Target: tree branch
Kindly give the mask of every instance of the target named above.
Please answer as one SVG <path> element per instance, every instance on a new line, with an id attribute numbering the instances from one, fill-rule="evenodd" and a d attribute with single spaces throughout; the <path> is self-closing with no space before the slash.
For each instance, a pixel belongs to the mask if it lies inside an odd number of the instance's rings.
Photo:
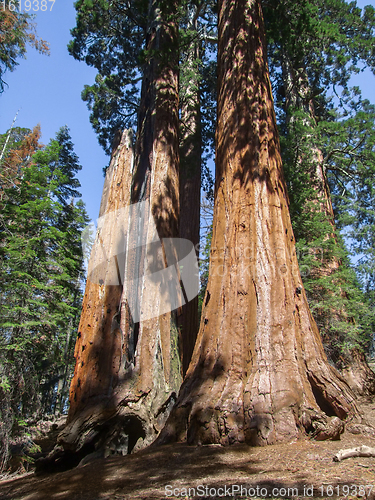
<path id="1" fill-rule="evenodd" d="M 339 450 L 339 452 L 334 455 L 333 460 L 334 461 L 339 462 L 347 458 L 356 457 L 375 457 L 375 448 L 370 447 L 365 445 L 362 445 L 362 446 L 354 448 L 343 450 Z"/>

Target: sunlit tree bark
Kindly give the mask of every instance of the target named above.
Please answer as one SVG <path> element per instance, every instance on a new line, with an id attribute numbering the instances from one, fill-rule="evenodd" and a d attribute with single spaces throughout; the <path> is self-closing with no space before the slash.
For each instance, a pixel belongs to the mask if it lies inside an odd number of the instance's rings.
<path id="1" fill-rule="evenodd" d="M 239 442 L 262 445 L 293 439 L 307 432 L 314 432 L 318 439 L 337 436 L 343 430 L 339 420 L 356 413 L 352 393 L 338 373 L 328 364 L 317 328 L 309 310 L 298 266 L 279 149 L 267 63 L 261 7 L 259 0 L 220 0 L 219 5 L 219 36 L 218 69 L 219 84 L 215 203 L 209 280 L 205 297 L 200 328 L 192 360 L 175 406 L 159 439 L 160 443 L 176 440 L 185 440 L 190 443 L 214 443 L 229 444 Z M 330 433 L 333 421 L 337 430 Z"/>
<path id="2" fill-rule="evenodd" d="M 70 391 L 70 404 L 68 421 L 72 420 L 76 414 L 89 406 L 110 396 L 118 374 L 119 367 L 113 358 L 116 350 L 118 360 L 121 347 L 121 337 L 119 333 L 117 319 L 122 289 L 121 283 L 113 273 L 116 269 L 112 262 L 103 262 L 103 249 L 105 241 L 104 251 L 111 255 L 117 255 L 117 249 L 112 247 L 117 246 L 119 228 L 126 227 L 125 212 L 120 210 L 127 207 L 130 203 L 130 192 L 134 159 L 130 133 L 126 129 L 122 136 L 121 144 L 115 150 L 107 170 L 100 207 L 99 218 L 110 214 L 96 236 L 96 240 L 90 260 L 89 270 L 75 350 L 76 365 Z"/>
<path id="3" fill-rule="evenodd" d="M 148 279 L 150 271 L 159 271 L 168 267 L 167 251 L 163 239 L 179 237 L 179 205 L 178 84 L 178 25 L 176 16 L 178 1 L 168 5 L 168 11 L 159 1 L 153 1 L 151 9 L 152 22 L 147 45 L 148 50 L 154 54 L 147 63 L 144 74 L 136 146 L 136 168 L 132 189 L 132 203 L 147 208 L 139 217 L 134 213 L 130 221 L 131 249 L 128 254 L 126 277 L 121 303 L 121 329 L 124 334 L 123 357 L 120 378 L 125 381 L 118 385 L 115 394 L 119 414 L 125 416 L 137 428 L 131 428 L 132 440 L 139 439 L 136 450 L 153 441 L 163 426 L 177 395 L 182 379 L 180 356 L 180 343 L 177 320 L 178 313 L 173 306 L 167 311 L 163 310 L 168 292 L 168 281 Z M 130 304 L 131 299 L 136 309 L 135 314 Z M 155 247 L 155 235 L 158 241 Z"/>

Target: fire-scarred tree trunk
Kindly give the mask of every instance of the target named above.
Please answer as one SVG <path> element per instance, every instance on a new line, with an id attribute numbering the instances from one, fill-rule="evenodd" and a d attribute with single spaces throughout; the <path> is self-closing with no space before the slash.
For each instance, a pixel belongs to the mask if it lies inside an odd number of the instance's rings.
<path id="1" fill-rule="evenodd" d="M 346 283 L 340 275 L 342 263 L 340 257 L 342 253 L 342 243 L 338 237 L 330 190 L 324 167 L 323 153 L 317 145 L 316 129 L 317 125 L 313 93 L 309 84 L 307 72 L 302 63 L 295 68 L 288 53 L 282 49 L 282 67 L 288 134 L 297 138 L 294 158 L 296 170 L 302 172 L 310 187 L 309 196 L 299 208 L 299 212 L 305 212 L 311 226 L 319 227 L 319 234 L 310 235 L 302 230 L 301 236 L 308 246 L 320 240 L 329 251 L 319 248 L 309 248 L 316 256 L 315 262 L 309 270 L 312 286 L 309 299 L 321 305 L 314 308 L 313 315 L 319 326 L 326 352 L 342 371 L 352 389 L 358 394 L 368 394 L 375 389 L 375 375 L 368 365 L 365 356 L 355 347 L 345 352 L 339 344 L 350 338 L 349 331 L 356 328 L 355 321 L 348 311 L 348 296 L 345 290 Z M 331 300 L 335 294 L 336 307 L 333 303 L 327 312 L 327 298 Z M 342 338 L 341 325 L 346 325 L 345 332 L 347 339 Z M 301 128 L 305 130 L 304 136 L 300 138 Z M 298 148 L 298 142 L 303 142 L 303 148 Z M 334 293 L 331 284 L 335 284 Z M 290 175 L 293 179 L 293 170 Z"/>
<path id="2" fill-rule="evenodd" d="M 119 307 L 122 290 L 122 285 L 113 274 L 114 269 L 113 261 L 105 262 L 105 267 L 103 271 L 103 250 L 105 241 L 105 252 L 117 256 L 117 250 L 112 247 L 117 246 L 119 228 L 126 227 L 126 217 L 121 218 L 126 212 L 121 210 L 130 205 L 130 192 L 134 159 L 133 155 L 132 136 L 130 131 L 125 130 L 122 136 L 120 145 L 113 152 L 111 162 L 106 172 L 99 214 L 99 219 L 109 215 L 105 220 L 106 224 L 101 224 L 96 236 L 90 261 L 84 299 L 75 350 L 76 366 L 70 389 L 70 404 L 68 422 L 72 420 L 77 413 L 110 395 L 118 374 L 118 367 L 115 361 L 119 356 L 119 351 L 121 344 L 116 318 L 119 312 Z M 100 270 L 97 280 L 95 274 Z"/>
<path id="3" fill-rule="evenodd" d="M 196 14 L 197 6 L 190 5 L 188 11 L 188 18 L 187 29 L 191 36 L 182 65 L 180 92 L 182 94 L 180 106 L 180 121 L 181 125 L 180 150 L 181 161 L 180 166 L 180 237 L 192 241 L 199 258 L 198 249 L 200 234 L 201 152 L 201 124 L 199 86 L 199 71 L 198 67 L 199 49 Z M 198 295 L 182 307 L 182 313 L 180 323 L 183 349 L 182 358 L 184 375 L 186 373 L 193 351 L 199 327 L 198 306 Z M 196 269 L 196 280 L 199 281 L 198 269 Z"/>
<path id="4" fill-rule="evenodd" d="M 176 313 L 172 312 L 175 307 L 166 308 L 169 274 L 162 273 L 170 264 L 167 258 L 173 250 L 164 243 L 163 238 L 178 237 L 179 223 L 178 88 L 178 26 L 176 18 L 178 1 L 168 5 L 168 12 L 164 3 L 154 0 L 150 4 L 146 59 L 142 84 L 142 94 L 136 143 L 133 177 L 130 156 L 119 175 L 111 173 L 117 163 L 112 161 L 103 195 L 101 212 L 116 211 L 109 219 L 111 226 L 104 220 L 103 226 L 106 238 L 112 237 L 116 248 L 108 247 L 108 239 L 103 245 L 105 252 L 97 245 L 101 261 L 99 266 L 95 262 L 94 279 L 102 283 L 94 286 L 88 284 L 76 350 L 77 365 L 71 388 L 71 403 L 67 428 L 59 435 L 59 441 L 64 447 L 82 455 L 95 450 L 105 453 L 129 453 L 152 442 L 164 424 L 182 381 Z M 127 210 L 119 210 L 130 205 Z"/>
<path id="5" fill-rule="evenodd" d="M 113 388 L 117 384 L 122 341 L 118 321 L 119 310 L 122 291 L 122 283 L 118 276 L 114 260 L 122 256 L 117 247 L 119 240 L 119 232 L 127 228 L 126 209 L 130 203 L 130 197 L 134 158 L 131 131 L 125 130 L 121 138 L 121 143 L 113 150 L 110 166 L 107 168 L 99 214 L 99 225 L 89 263 L 87 280 L 75 350 L 76 366 L 70 389 L 70 405 L 68 417 L 68 426 L 60 437 L 60 442 L 68 448 L 80 449 L 81 425 L 87 417 L 95 414 L 99 415 L 111 397 Z"/>
<path id="6" fill-rule="evenodd" d="M 219 84 L 215 202 L 209 281 L 205 297 L 200 329 L 192 360 L 180 392 L 178 400 L 157 442 L 186 440 L 190 443 L 215 443 L 228 444 L 238 442 L 261 445 L 292 439 L 314 430 L 317 438 L 322 439 L 334 435 L 326 430 L 332 422 L 337 425 L 336 436 L 343 430 L 339 420 L 357 412 L 350 390 L 338 373 L 328 364 L 317 328 L 309 310 L 298 267 L 279 150 L 279 146 L 266 58 L 263 22 L 259 0 L 220 0 L 219 5 Z M 330 421 L 332 415 L 340 418 Z"/>

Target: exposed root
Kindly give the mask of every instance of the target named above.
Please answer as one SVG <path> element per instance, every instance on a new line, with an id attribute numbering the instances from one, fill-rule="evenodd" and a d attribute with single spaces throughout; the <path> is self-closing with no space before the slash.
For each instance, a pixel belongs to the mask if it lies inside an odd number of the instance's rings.
<path id="1" fill-rule="evenodd" d="M 312 435 L 313 438 L 318 441 L 329 440 L 339 440 L 341 435 L 344 431 L 345 427 L 344 422 L 337 417 L 327 417 L 327 421 L 317 421 L 313 423 L 314 431 Z"/>
<path id="2" fill-rule="evenodd" d="M 319 412 L 313 409 L 304 409 L 300 420 L 304 427 L 307 434 L 313 439 L 318 441 L 329 440 L 339 440 L 341 435 L 345 429 L 345 422 L 336 416 L 330 417 L 323 412 Z"/>

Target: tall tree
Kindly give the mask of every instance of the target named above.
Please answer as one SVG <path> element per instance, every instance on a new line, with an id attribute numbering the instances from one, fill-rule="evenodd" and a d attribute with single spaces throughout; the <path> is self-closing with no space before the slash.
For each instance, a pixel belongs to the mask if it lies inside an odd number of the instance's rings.
<path id="1" fill-rule="evenodd" d="M 40 125 L 31 130 L 17 127 L 9 129 L 6 134 L 3 134 L 0 138 L 0 206 L 3 207 L 8 199 L 7 190 L 19 183 L 22 176 L 22 170 L 30 164 L 33 153 L 40 147 L 39 143 L 40 135 Z M 0 223 L 5 224 L 0 215 Z"/>
<path id="2" fill-rule="evenodd" d="M 313 432 L 320 439 L 326 437 L 326 424 L 331 415 L 343 419 L 356 412 L 351 392 L 338 373 L 330 366 L 324 353 L 318 330 L 309 310 L 298 266 L 279 149 L 279 145 L 266 57 L 264 30 L 260 2 L 256 0 L 220 0 L 219 5 L 219 37 L 218 66 L 219 84 L 215 201 L 209 277 L 198 337 L 191 364 L 181 389 L 178 400 L 160 437 L 160 442 L 185 439 L 190 443 L 223 443 L 245 442 L 259 445 L 292 439 L 304 432 Z"/>
<path id="3" fill-rule="evenodd" d="M 24 139 L 24 144 L 17 147 L 17 152 L 24 151 L 26 156 L 21 161 L 20 170 L 11 187 L 5 191 L 6 201 L 2 207 L 2 225 L 0 229 L 0 275 L 1 279 L 0 296 L 0 354 L 2 382 L 2 417 L 9 426 L 8 433 L 17 419 L 54 412 L 57 403 L 61 408 L 66 405 L 66 393 L 62 390 L 57 394 L 58 378 L 55 374 L 73 364 L 68 355 L 70 349 L 63 355 L 69 334 L 67 324 L 75 328 L 81 293 L 79 277 L 82 272 L 82 254 L 80 246 L 80 231 L 87 221 L 83 206 L 73 201 L 67 204 L 66 195 L 67 189 L 79 187 L 71 170 L 76 171 L 80 169 L 75 156 L 69 156 L 66 146 L 71 144 L 68 131 L 65 127 L 46 147 L 40 148 L 29 157 L 29 143 L 32 133 Z M 62 136 L 66 139 L 59 143 Z"/>
<path id="4" fill-rule="evenodd" d="M 374 11 L 368 8 L 364 14 L 354 4 L 339 0 L 324 2 L 317 0 L 305 1 L 297 7 L 287 0 L 280 3 L 266 2 L 271 42 L 272 66 L 281 68 L 278 93 L 282 98 L 285 116 L 282 128 L 286 133 L 284 156 L 291 203 L 291 213 L 301 264 L 305 269 L 304 282 L 313 314 L 319 326 L 327 352 L 332 360 L 340 367 L 350 364 L 353 355 L 348 352 L 358 347 L 363 348 L 363 328 L 359 311 L 366 308 L 354 272 L 350 270 L 350 265 L 342 238 L 337 231 L 327 174 L 328 170 L 339 168 L 345 176 L 348 166 L 347 161 L 340 161 L 343 153 L 350 153 L 350 148 L 340 149 L 337 131 L 325 145 L 322 140 L 323 121 L 337 119 L 332 111 L 327 94 L 334 87 L 346 90 L 350 75 L 359 71 L 358 61 L 372 65 L 371 42 L 374 31 Z M 374 388 L 375 377 L 369 369 L 363 366 Z"/>
<path id="5" fill-rule="evenodd" d="M 145 61 L 146 53 L 145 41 L 148 27 L 148 1 L 131 2 L 102 0 L 93 3 L 89 0 L 78 0 L 74 6 L 77 12 L 76 27 L 71 31 L 73 38 L 68 47 L 70 54 L 75 58 L 95 68 L 98 72 L 94 85 L 86 85 L 82 93 L 82 99 L 86 101 L 91 112 L 90 120 L 96 133 L 100 144 L 109 155 L 112 150 L 112 141 L 118 130 L 134 126 L 137 122 L 137 112 L 140 98 L 139 93 L 139 83 L 142 79 L 142 65 Z"/>
<path id="6" fill-rule="evenodd" d="M 88 104 L 91 114 L 90 119 L 102 145 L 108 153 L 111 148 L 110 143 L 116 131 L 125 127 L 134 126 L 136 113 L 139 105 L 139 89 L 137 85 L 144 71 L 144 63 L 149 55 L 149 49 L 145 44 L 147 29 L 147 10 L 148 2 L 128 3 L 119 1 L 111 2 L 104 0 L 93 5 L 85 0 L 76 3 L 77 14 L 77 25 L 72 31 L 73 39 L 69 46 L 70 53 L 79 60 L 84 60 L 99 71 L 94 85 L 85 87 L 82 97 Z M 181 83 L 180 88 L 180 142 L 181 150 L 180 185 L 181 213 L 180 236 L 190 240 L 198 249 L 199 239 L 199 211 L 202 163 L 204 175 L 203 184 L 205 188 L 208 170 L 201 156 L 202 138 L 200 109 L 201 67 L 200 60 L 202 53 L 207 52 L 207 40 L 212 30 L 213 2 L 189 1 L 181 4 L 180 46 Z M 183 306 L 179 322 L 179 326 L 183 340 L 183 368 L 185 372 L 192 354 L 198 327 L 198 307 L 196 297 Z M 205 140 L 209 134 L 208 129 L 212 131 L 215 112 L 211 108 L 206 114 L 210 115 L 209 124 L 205 123 Z"/>
<path id="7" fill-rule="evenodd" d="M 200 210 L 202 155 L 202 143 L 200 97 L 200 79 L 199 75 L 200 53 L 200 41 L 198 31 L 198 21 L 199 11 L 204 7 L 201 3 L 199 8 L 194 5 L 190 5 L 187 10 L 186 29 L 183 43 L 185 47 L 182 56 L 180 83 L 180 218 L 180 237 L 191 241 L 196 249 L 197 258 L 200 239 Z M 183 350 L 182 351 L 183 373 L 186 373 L 190 361 L 199 327 L 198 310 L 198 295 L 182 306 L 182 311 L 180 323 Z M 196 279 L 199 280 L 198 269 Z"/>
<path id="8" fill-rule="evenodd" d="M 337 158 L 327 153 L 327 161 L 330 170 L 331 186 L 336 217 L 338 224 L 351 244 L 351 249 L 356 258 L 357 262 L 355 266 L 359 282 L 366 298 L 366 303 L 361 296 L 352 306 L 357 334 L 354 338 L 347 339 L 347 350 L 349 354 L 344 357 L 343 369 L 346 376 L 357 392 L 364 394 L 373 392 L 375 388 L 375 377 L 367 365 L 365 354 L 370 353 L 373 340 L 374 318 L 375 313 L 373 299 L 371 293 L 373 287 L 372 280 L 374 265 L 373 239 L 374 227 L 373 209 L 374 205 L 373 187 L 375 180 L 374 159 L 375 145 L 374 106 L 367 101 L 362 99 L 360 95 L 353 96 L 349 94 L 349 100 L 347 109 L 339 122 L 328 124 L 329 133 L 327 137 L 334 136 L 335 150 L 339 153 Z"/>
<path id="9" fill-rule="evenodd" d="M 134 158 L 133 153 L 132 137 L 129 131 L 125 129 L 119 145 L 114 149 L 110 165 L 107 169 L 99 214 L 99 225 L 89 263 L 86 286 L 74 355 L 76 359 L 75 369 L 70 389 L 70 402 L 68 424 L 72 421 L 77 429 L 77 423 L 84 425 L 86 418 L 96 412 L 99 422 L 101 418 L 100 411 L 110 397 L 118 379 L 119 361 L 121 356 L 122 340 L 119 328 L 119 312 L 122 290 L 122 281 L 117 279 L 117 264 L 125 259 L 118 247 L 120 237 L 124 237 L 122 232 L 126 230 L 127 218 L 126 208 L 130 203 L 130 197 Z M 64 441 L 71 440 L 73 433 L 69 424 Z"/>
<path id="10" fill-rule="evenodd" d="M 71 387 L 71 404 L 68 417 L 68 425 L 59 437 L 59 442 L 67 449 L 75 451 L 78 458 L 94 449 L 105 453 L 126 453 L 149 444 L 164 424 L 181 383 L 181 367 L 179 359 L 177 317 L 175 312 L 163 310 L 163 302 L 168 286 L 168 281 L 153 279 L 151 275 L 168 267 L 167 257 L 171 251 L 162 239 L 178 237 L 179 225 L 178 82 L 178 1 L 168 4 L 154 0 L 150 3 L 146 44 L 146 57 L 143 68 L 142 92 L 135 149 L 134 171 L 132 176 L 131 159 L 128 152 L 126 163 L 117 163 L 118 150 L 113 158 L 103 196 L 102 207 L 105 211 L 132 203 L 127 221 L 113 219 L 123 236 L 112 241 L 127 252 L 124 258 L 116 258 L 115 273 L 120 272 L 116 286 L 106 286 L 106 267 L 100 285 L 94 288 L 88 281 L 85 301 L 76 348 L 77 364 Z M 110 236 L 105 228 L 103 236 Z M 117 196 L 122 189 L 123 196 Z"/>

